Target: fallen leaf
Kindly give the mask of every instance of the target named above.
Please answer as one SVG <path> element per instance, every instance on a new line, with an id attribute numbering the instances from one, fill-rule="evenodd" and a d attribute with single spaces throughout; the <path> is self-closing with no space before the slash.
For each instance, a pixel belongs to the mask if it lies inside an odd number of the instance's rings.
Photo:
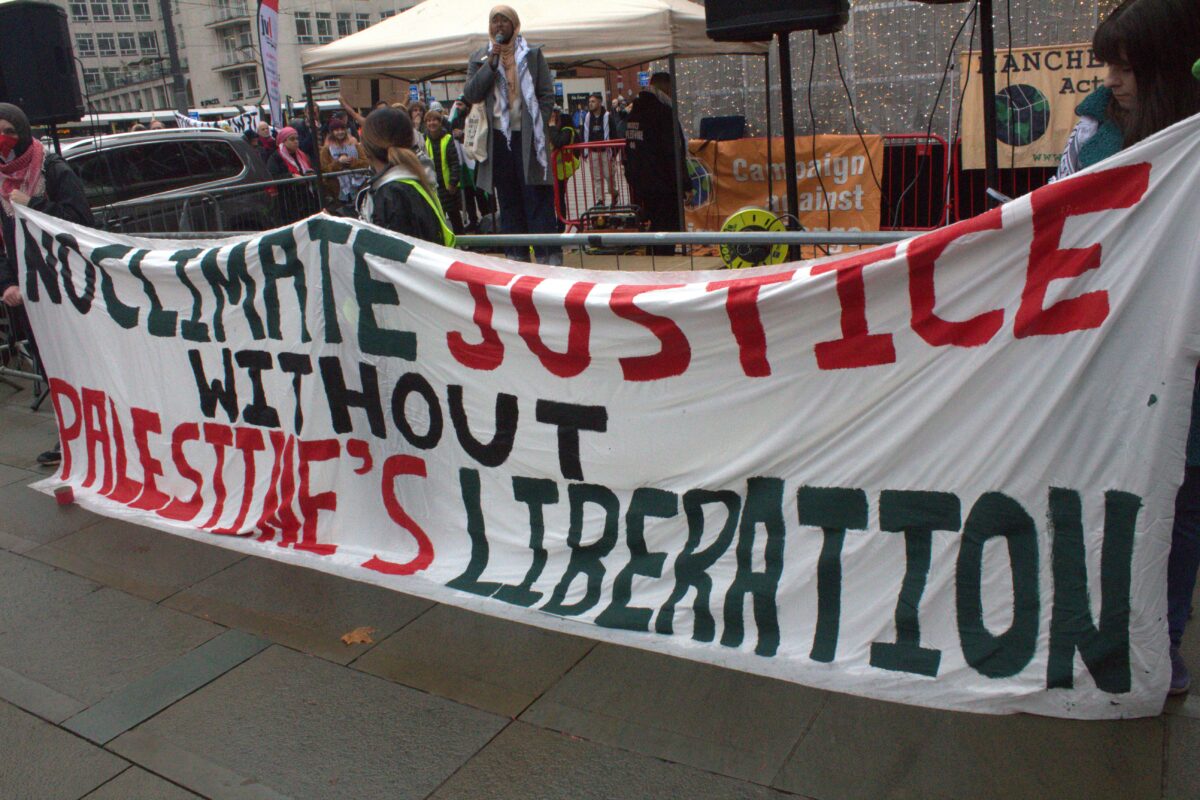
<path id="1" fill-rule="evenodd" d="M 372 639 L 371 634 L 375 633 L 376 629 L 372 627 L 359 627 L 342 636 L 341 641 L 348 646 L 358 644 L 373 644 L 374 640 Z"/>

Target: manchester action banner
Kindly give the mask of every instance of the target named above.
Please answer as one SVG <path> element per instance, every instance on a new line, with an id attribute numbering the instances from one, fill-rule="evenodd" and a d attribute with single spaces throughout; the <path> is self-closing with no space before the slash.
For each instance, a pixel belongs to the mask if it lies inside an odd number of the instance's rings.
<path id="1" fill-rule="evenodd" d="M 302 565 L 513 620 L 840 691 L 935 707 L 1095 718 L 1159 713 L 1169 677 L 1164 588 L 1174 494 L 1180 478 L 1200 332 L 1200 211 L 1200 118 L 1190 119 L 1084 172 L 975 218 L 903 242 L 842 257 L 734 272 L 616 273 L 529 266 L 412 241 L 355 221 L 322 216 L 259 235 L 211 241 L 160 241 L 101 233 L 19 208 L 22 288 L 44 357 L 64 448 L 61 474 L 38 484 L 46 492 L 65 482 L 85 508 L 183 536 Z"/>
<path id="2" fill-rule="evenodd" d="M 1056 167 L 1077 119 L 1075 109 L 1094 89 L 1103 85 L 1105 65 L 1094 57 L 1090 43 L 1002 50 L 997 52 L 995 61 L 998 163 L 1001 168 Z M 960 57 L 962 116 L 963 165 L 967 169 L 984 169 L 985 162 L 981 55 L 974 51 L 968 65 L 966 53 Z"/>

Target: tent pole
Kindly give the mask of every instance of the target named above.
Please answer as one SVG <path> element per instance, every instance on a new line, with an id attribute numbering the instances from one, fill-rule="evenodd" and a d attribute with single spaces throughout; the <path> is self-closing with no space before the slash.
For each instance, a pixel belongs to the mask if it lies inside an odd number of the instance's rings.
<path id="1" fill-rule="evenodd" d="M 313 79 L 312 75 L 305 74 L 304 79 L 306 102 L 303 117 L 308 125 L 313 125 L 315 129 L 311 131 L 314 141 L 319 144 L 320 126 L 319 116 L 314 120 L 308 120 L 308 111 L 312 106 L 313 102 L 312 85 Z M 323 189 L 322 172 L 319 157 L 312 166 L 316 174 L 315 183 L 317 201 L 320 209 L 324 211 L 325 201 Z"/>
<path id="2" fill-rule="evenodd" d="M 789 33 L 782 32 L 777 34 L 779 53 L 781 81 L 781 102 L 785 157 L 785 179 L 787 183 L 787 226 L 789 230 L 796 230 L 800 227 L 798 217 L 798 191 L 796 179 L 796 158 L 792 76 Z"/>
<path id="3" fill-rule="evenodd" d="M 764 55 L 765 77 L 765 107 L 767 151 L 767 175 L 768 191 L 767 206 L 768 210 L 775 211 L 772 207 L 773 191 L 772 146 L 772 133 L 771 84 L 770 55 L 769 51 Z"/>
<path id="4" fill-rule="evenodd" d="M 677 78 L 676 58 L 674 54 L 670 54 L 668 62 L 672 89 L 672 116 L 675 129 L 672 136 L 673 146 L 673 160 L 675 180 L 674 192 L 679 216 L 679 226 L 681 231 L 686 230 L 686 223 L 684 213 L 684 195 L 679 188 L 682 184 L 685 176 L 680 172 L 680 165 L 683 155 L 680 150 L 680 140 L 683 135 L 679 114 L 679 88 Z"/>
<path id="5" fill-rule="evenodd" d="M 985 179 L 987 188 L 999 190 L 995 95 L 995 51 L 993 31 L 993 0 L 981 0 L 979 13 L 981 17 L 981 52 L 985 155 Z"/>

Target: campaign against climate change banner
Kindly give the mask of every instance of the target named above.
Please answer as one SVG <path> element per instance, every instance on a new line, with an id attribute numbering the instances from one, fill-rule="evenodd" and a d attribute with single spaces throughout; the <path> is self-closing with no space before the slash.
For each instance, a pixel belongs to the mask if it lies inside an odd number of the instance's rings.
<path id="1" fill-rule="evenodd" d="M 830 259 L 731 272 L 659 273 L 594 272 L 519 264 L 413 241 L 356 221 L 320 216 L 261 235 L 210 241 L 159 241 L 102 233 L 20 209 L 21 285 L 45 360 L 63 445 L 62 473 L 37 484 L 45 492 L 67 483 L 85 508 L 176 534 L 311 567 L 504 618 L 840 691 L 934 707 L 1095 718 L 1158 714 L 1169 676 L 1164 589 L 1174 493 L 1181 476 L 1199 334 L 1200 222 L 1193 199 L 1200 184 L 1200 118 L 1192 118 L 1087 171 L 969 220 L 895 244 Z"/>
<path id="2" fill-rule="evenodd" d="M 1074 110 L 1093 90 L 1103 85 L 1106 68 L 1094 55 L 1089 43 L 1001 50 L 996 53 L 995 63 L 998 163 L 1001 168 L 1057 167 L 1071 131 L 1078 120 Z M 973 52 L 968 65 L 967 54 L 960 55 L 963 159 L 965 169 L 983 169 L 985 165 L 985 148 L 981 54 Z"/>
<path id="3" fill-rule="evenodd" d="M 805 230 L 872 231 L 879 230 L 883 157 L 882 136 L 817 135 L 796 138 L 798 207 L 797 214 Z M 787 178 L 783 137 L 772 138 L 769 159 L 767 138 L 720 141 L 693 141 L 689 143 L 694 206 L 687 208 L 687 222 L 689 230 L 719 230 L 729 216 L 746 207 L 770 208 L 781 215 L 787 208 Z"/>

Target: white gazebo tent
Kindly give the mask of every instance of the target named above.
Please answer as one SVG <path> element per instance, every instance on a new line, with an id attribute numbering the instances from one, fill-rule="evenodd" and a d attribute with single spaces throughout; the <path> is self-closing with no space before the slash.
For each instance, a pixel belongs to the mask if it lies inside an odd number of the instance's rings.
<path id="1" fill-rule="evenodd" d="M 521 33 L 529 42 L 540 45 L 550 65 L 559 67 L 589 64 L 619 68 L 677 55 L 767 54 L 767 43 L 714 42 L 706 37 L 704 7 L 690 0 L 590 0 L 584 3 L 561 0 L 510 0 L 521 19 Z M 466 71 L 468 55 L 488 43 L 488 16 L 495 0 L 427 0 L 354 35 L 302 53 L 302 63 L 305 76 L 370 76 L 399 78 L 415 82 Z"/>
<path id="2" fill-rule="evenodd" d="M 509 0 L 520 17 L 522 36 L 540 47 L 552 68 L 592 64 L 616 69 L 668 57 L 673 80 L 676 73 L 674 57 L 737 54 L 768 55 L 768 43 L 717 42 L 707 38 L 704 6 L 687 0 L 579 0 Z M 425 0 L 414 7 L 355 34 L 301 54 L 307 97 L 311 103 L 311 83 L 318 77 L 363 76 L 400 78 L 414 83 L 466 71 L 469 54 L 489 43 L 489 14 L 496 0 Z M 680 197 L 680 220 L 684 216 Z"/>

